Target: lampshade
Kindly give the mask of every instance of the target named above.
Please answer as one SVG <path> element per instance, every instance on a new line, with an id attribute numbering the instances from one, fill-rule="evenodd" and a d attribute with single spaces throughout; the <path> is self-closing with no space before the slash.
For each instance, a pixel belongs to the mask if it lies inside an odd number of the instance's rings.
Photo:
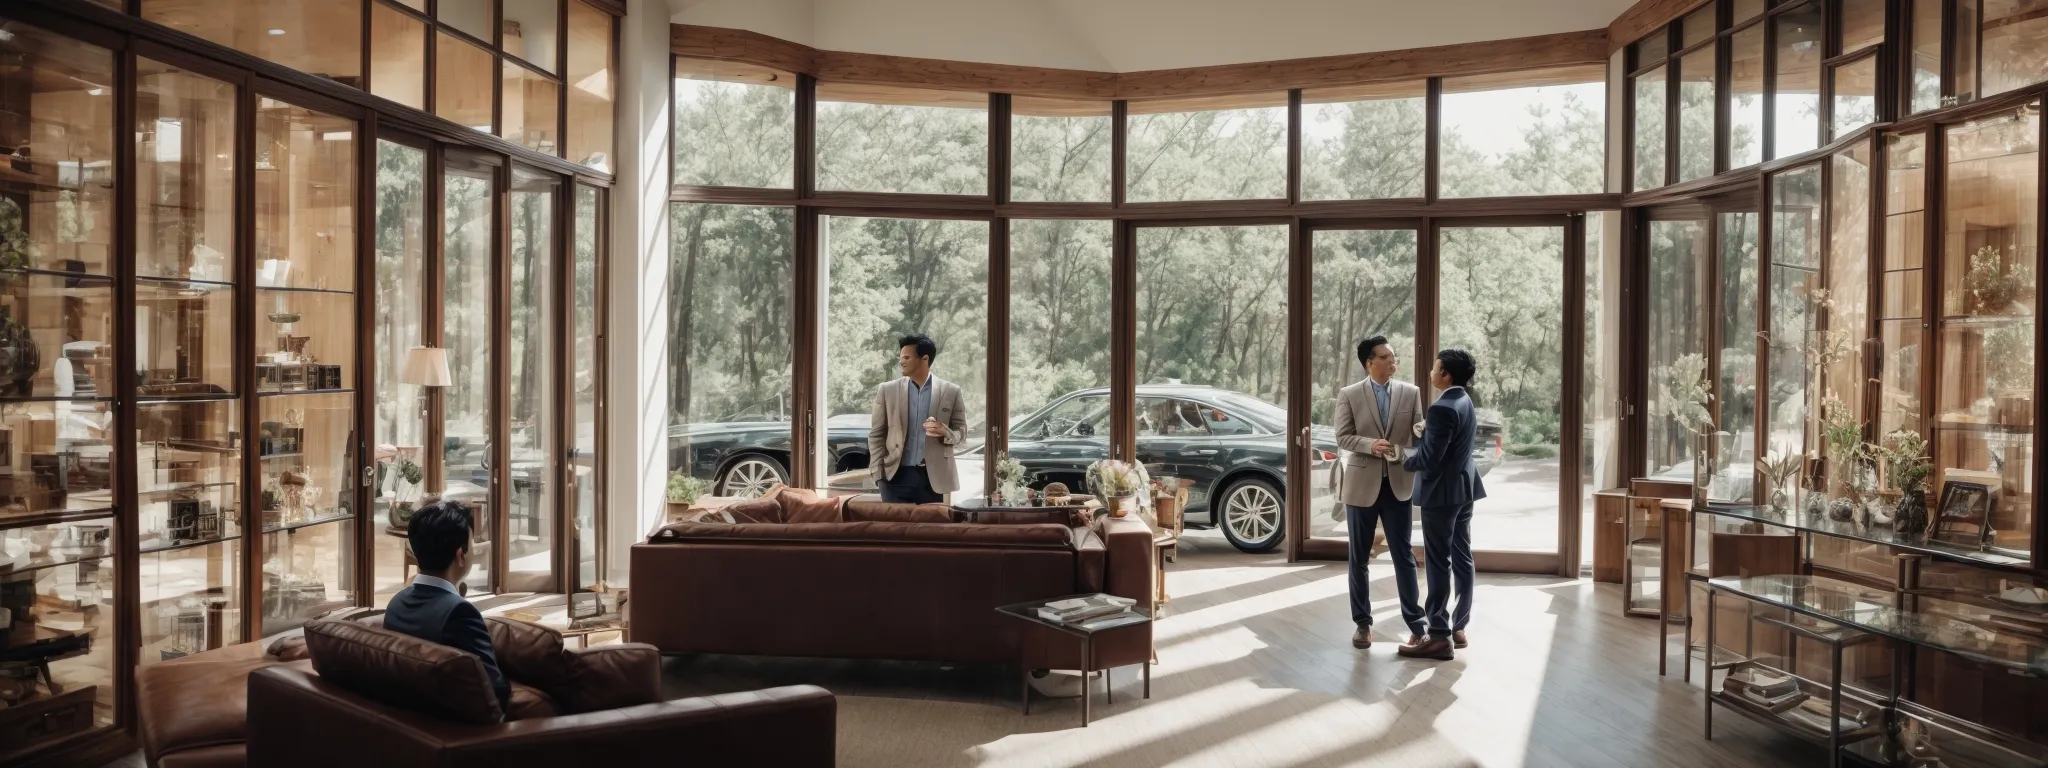
<path id="1" fill-rule="evenodd" d="M 445 387 L 453 384 L 445 350 L 441 348 L 416 347 L 409 350 L 400 378 L 402 383 L 428 387 Z"/>

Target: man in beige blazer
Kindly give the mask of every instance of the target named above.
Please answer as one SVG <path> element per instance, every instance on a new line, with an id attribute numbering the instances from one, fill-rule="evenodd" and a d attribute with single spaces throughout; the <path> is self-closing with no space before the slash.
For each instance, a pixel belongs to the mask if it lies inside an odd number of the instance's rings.
<path id="1" fill-rule="evenodd" d="M 870 467 L 874 472 L 884 502 L 915 503 L 943 502 L 945 494 L 959 489 L 953 451 L 966 435 L 967 413 L 960 387 L 930 374 L 937 351 L 936 343 L 925 335 L 911 335 L 899 340 L 899 368 L 904 376 L 878 386 L 871 411 L 869 442 Z"/>
<path id="2" fill-rule="evenodd" d="M 1383 335 L 1361 340 L 1356 352 L 1369 377 L 1338 391 L 1335 411 L 1337 442 L 1347 452 L 1338 495 L 1345 508 L 1350 543 L 1349 580 L 1351 616 L 1356 628 L 1351 642 L 1356 649 L 1370 648 L 1372 619 L 1368 569 L 1376 524 L 1383 528 L 1393 560 L 1403 622 L 1415 637 L 1425 631 L 1411 540 L 1413 513 L 1409 500 L 1413 485 L 1412 473 L 1391 457 L 1400 457 L 1402 449 L 1413 445 L 1418 426 L 1424 423 L 1424 405 L 1419 387 L 1393 378 L 1398 366 L 1396 354 Z"/>

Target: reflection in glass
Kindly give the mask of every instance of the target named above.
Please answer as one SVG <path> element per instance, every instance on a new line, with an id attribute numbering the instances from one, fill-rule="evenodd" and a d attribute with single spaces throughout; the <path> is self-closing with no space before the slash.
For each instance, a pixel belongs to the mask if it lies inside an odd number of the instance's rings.
<path id="1" fill-rule="evenodd" d="M 491 40 L 490 28 L 493 0 L 440 0 L 436 3 L 438 19 L 443 23 L 480 40 Z"/>
<path id="2" fill-rule="evenodd" d="M 1442 196 L 1473 197 L 1599 193 L 1605 189 L 1605 64 L 1520 72 L 1509 75 L 1486 75 L 1445 78 L 1443 84 L 1440 151 Z"/>
<path id="3" fill-rule="evenodd" d="M 1670 220 L 1649 222 L 1648 269 L 1648 320 L 1643 332 L 1646 342 L 1648 412 L 1645 472 L 1660 479 L 1691 483 L 1696 456 L 1693 436 L 1676 417 L 1682 406 L 1673 394 L 1673 371 L 1692 365 L 1704 366 L 1708 340 L 1707 300 L 1713 275 L 1709 272 L 1711 244 L 1708 240 L 1705 220 Z"/>
<path id="4" fill-rule="evenodd" d="M 1837 50 L 1844 54 L 1853 53 L 1882 42 L 1885 35 L 1885 22 L 1886 0 L 1841 0 L 1839 27 L 1837 34 L 1840 44 Z"/>
<path id="5" fill-rule="evenodd" d="M 142 18 L 296 70 L 361 88 L 363 3 L 371 0 L 142 0 Z"/>
<path id="6" fill-rule="evenodd" d="M 1728 435 L 1715 441 L 1715 475 L 1709 491 L 1712 499 L 1746 501 L 1754 498 L 1757 397 L 1756 344 L 1758 283 L 1758 214 L 1751 212 L 1718 213 L 1720 275 L 1719 304 L 1715 313 L 1720 328 L 1719 372 L 1715 394 L 1718 413 L 1717 430 Z"/>
<path id="7" fill-rule="evenodd" d="M 1110 201 L 1111 103 L 1104 101 L 1085 101 L 1019 96 L 1012 99 L 1011 198 L 1023 202 Z"/>
<path id="8" fill-rule="evenodd" d="M 1585 223 L 1585 294 L 1584 361 L 1580 394 L 1583 423 L 1581 435 L 1581 550 L 1584 561 L 1592 559 L 1597 491 L 1621 487 L 1625 481 L 1621 464 L 1621 419 L 1620 408 L 1621 372 L 1622 280 L 1621 213 L 1617 211 L 1589 211 Z"/>
<path id="9" fill-rule="evenodd" d="M 1869 283 L 1870 243 L 1870 143 L 1860 142 L 1830 158 L 1828 221 L 1828 266 L 1825 274 L 1829 297 L 1824 319 L 1829 333 L 1826 343 L 1841 345 L 1839 359 L 1824 373 L 1823 398 L 1838 400 L 1863 424 L 1869 421 L 1863 407 L 1866 372 L 1864 351 L 1870 310 Z M 1847 487 L 1853 477 L 1830 477 L 1837 487 Z"/>
<path id="10" fill-rule="evenodd" d="M 1947 129 L 1941 259 L 1942 288 L 1937 393 L 1934 454 L 1937 484 L 1975 482 L 1991 488 L 1988 546 L 2023 553 L 2031 549 L 2034 495 L 2037 290 L 2039 178 L 2039 103 Z"/>
<path id="11" fill-rule="evenodd" d="M 1312 374 L 1311 423 L 1321 425 L 1335 425 L 1335 405 L 1339 390 L 1366 379 L 1367 373 L 1358 359 L 1358 343 L 1371 336 L 1386 336 L 1398 363 L 1394 379 L 1415 382 L 1428 374 L 1416 358 L 1415 318 L 1418 235 L 1414 229 L 1390 230 L 1327 230 L 1314 233 L 1312 256 L 1311 368 Z M 1310 509 L 1310 536 L 1344 538 L 1349 536 L 1344 522 L 1337 522 L 1325 507 Z M 1321 492 L 1335 496 L 1334 473 L 1319 473 L 1309 478 Z"/>
<path id="12" fill-rule="evenodd" d="M 1200 109 L 1199 104 L 1171 101 L 1131 102 L 1127 112 L 1127 148 L 1127 163 L 1127 200 L 1136 202 L 1286 198 L 1287 96 L 1283 93 L 1262 97 L 1244 97 L 1258 106 L 1234 109 Z"/>
<path id="13" fill-rule="evenodd" d="M 553 589 L 554 518 L 557 513 L 556 454 L 559 427 L 554 406 L 561 386 L 557 380 L 554 331 L 561 316 L 557 272 L 560 256 L 556 244 L 554 221 L 561 187 L 554 176 L 516 167 L 511 195 L 510 260 L 511 291 L 510 320 L 510 443 L 511 459 L 509 527 L 501 541 L 509 548 L 510 567 L 504 591 L 547 591 Z"/>
<path id="14" fill-rule="evenodd" d="M 676 240 L 670 250 L 669 343 L 668 468 L 713 484 L 709 491 L 719 495 L 757 495 L 770 485 L 790 479 L 788 445 L 793 405 L 789 399 L 794 351 L 789 302 L 795 248 L 795 217 L 791 208 L 687 204 L 671 205 L 671 230 Z M 746 445 L 778 446 L 780 450 L 749 457 L 730 449 Z M 744 441 L 728 440 L 730 430 L 743 428 L 757 436 Z M 865 456 L 865 431 L 856 436 Z M 856 437 L 847 432 L 842 444 L 851 444 Z M 827 464 L 827 472 L 843 469 Z"/>
<path id="15" fill-rule="evenodd" d="M 1411 81 L 1342 88 L 1304 90 L 1302 100 L 1302 199 L 1342 199 L 1418 198 L 1423 196 L 1426 136 L 1426 83 Z"/>
<path id="16" fill-rule="evenodd" d="M 2043 50 L 2041 40 L 2048 35 L 2048 16 L 2043 15 L 2044 5 L 2037 0 L 2009 0 L 1985 3 L 1981 44 L 1983 95 L 1988 97 L 2040 82 L 2048 77 L 2048 51 Z"/>
<path id="17" fill-rule="evenodd" d="M 556 73 L 557 48 L 559 39 L 557 29 L 560 0 L 502 0 L 503 17 L 500 24 L 500 49 L 507 54 L 531 64 L 545 72 Z"/>
<path id="18" fill-rule="evenodd" d="M 12 36 L 0 41 L 0 50 L 13 72 L 7 105 L 8 119 L 0 122 L 0 147 L 8 148 L 4 166 L 9 183 L 0 194 L 0 267 L 108 274 L 112 267 L 114 114 L 114 60 L 109 52 L 23 24 L 7 22 L 5 28 Z"/>
<path id="19" fill-rule="evenodd" d="M 1944 9 L 1942 0 L 1909 0 L 1911 50 L 1910 55 L 1911 79 L 1909 112 L 1915 114 L 1942 106 L 1941 86 Z"/>
<path id="20" fill-rule="evenodd" d="M 152 663 L 239 642 L 241 564 L 239 540 L 243 533 L 241 506 L 242 449 L 240 439 L 241 412 L 238 400 L 144 401 L 138 404 L 136 471 L 144 640 L 142 663 Z"/>
<path id="21" fill-rule="evenodd" d="M 568 4 L 568 40 L 565 84 L 568 89 L 565 132 L 566 158 L 601 172 L 610 172 L 613 139 L 615 74 L 612 67 L 613 17 L 585 3 L 571 0 Z"/>
<path id="22" fill-rule="evenodd" d="M 1841 138 L 1862 127 L 1876 121 L 1877 68 L 1879 57 L 1872 55 L 1854 63 L 1840 66 L 1830 70 L 1833 82 L 1832 109 L 1832 137 Z"/>
<path id="23" fill-rule="evenodd" d="M 491 514 L 489 454 L 493 398 L 491 370 L 494 278 L 492 267 L 492 232 L 496 224 L 491 193 L 493 172 L 488 166 L 473 166 L 452 157 L 444 176 L 442 345 L 446 350 L 453 384 L 438 390 L 443 400 L 441 455 L 444 487 L 427 492 L 441 491 L 444 499 L 468 504 L 474 516 L 473 537 L 486 542 Z M 472 568 L 467 579 L 472 591 L 490 591 L 487 547 L 471 551 Z"/>
<path id="24" fill-rule="evenodd" d="M 1109 325 L 1102 320 L 1108 317 L 1112 231 L 1111 222 L 1082 220 L 1016 220 L 1011 222 L 1010 404 L 1008 418 L 1013 422 L 1072 391 L 1109 386 Z M 1018 441 L 1027 436 L 1011 434 L 1012 454 L 1019 453 Z"/>
<path id="25" fill-rule="evenodd" d="M 556 154 L 559 150 L 557 142 L 560 113 L 558 84 L 514 62 L 505 61 L 503 71 L 502 134 L 507 140 L 545 154 Z"/>
<path id="26" fill-rule="evenodd" d="M 1777 14 L 1766 22 L 1776 26 L 1776 62 L 1774 112 L 1774 158 L 1786 157 L 1815 149 L 1819 142 L 1820 79 L 1823 50 L 1821 3 L 1811 2 L 1801 8 Z"/>
<path id="27" fill-rule="evenodd" d="M 1715 4 L 1711 2 L 1680 19 L 1680 48 L 1685 49 L 1706 41 L 1714 36 L 1716 29 L 1716 11 Z"/>
<path id="28" fill-rule="evenodd" d="M 263 540 L 262 633 L 266 637 L 303 626 L 306 621 L 336 609 L 354 605 L 354 527 L 347 519 L 335 522 L 266 533 Z"/>
<path id="29" fill-rule="evenodd" d="M 1979 95 L 1979 69 L 1980 52 L 1978 46 L 1980 10 L 1981 0 L 1952 0 L 1954 8 L 1953 23 L 1951 27 L 1952 36 L 1948 42 L 1948 50 L 1952 52 L 1952 71 L 1954 103 L 1966 103 L 1976 100 Z"/>
<path id="30" fill-rule="evenodd" d="M 1667 71 L 1662 65 L 1633 79 L 1634 119 L 1633 190 L 1638 191 L 1663 186 L 1666 172 Z"/>
<path id="31" fill-rule="evenodd" d="M 370 90 L 373 94 L 416 109 L 425 108 L 424 87 L 427 70 L 424 61 L 428 28 L 427 24 L 381 3 L 371 2 L 371 51 Z"/>
<path id="32" fill-rule="evenodd" d="M 1710 46 L 1681 57 L 1679 64 L 1678 97 L 1679 101 L 1679 144 L 1678 181 L 1683 182 L 1712 175 L 1714 171 L 1716 90 L 1715 85 L 1715 48 Z"/>
<path id="33" fill-rule="evenodd" d="M 1924 302 L 1922 285 L 1926 246 L 1925 227 L 1926 134 L 1888 135 L 1885 165 L 1887 176 L 1884 197 L 1884 242 L 1881 328 L 1883 335 L 1884 358 L 1880 362 L 1879 435 L 1899 429 L 1923 432 L 1920 384 L 1923 343 Z"/>
<path id="34" fill-rule="evenodd" d="M 124 687 L 111 647 L 117 643 L 119 564 L 110 518 L 89 522 L 0 532 L 0 547 L 23 548 L 31 538 L 49 538 L 67 556 L 54 565 L 13 572 L 0 593 L 0 603 L 12 612 L 9 642 L 35 642 L 50 650 L 47 681 L 32 677 L 10 677 L 22 694 L 14 707 L 53 707 L 57 713 L 69 709 L 58 697 L 69 693 L 76 704 L 90 705 L 82 730 L 107 727 L 114 722 L 115 689 Z M 40 717 L 29 721 L 18 733 L 32 735 L 48 721 Z M 21 743 L 11 738 L 0 755 L 12 754 Z M 38 738 L 25 745 L 31 748 L 47 746 L 50 742 Z"/>
<path id="35" fill-rule="evenodd" d="M 138 661 L 142 666 L 167 661 L 236 643 L 241 640 L 241 541 L 233 539 L 196 546 L 172 549 L 153 549 L 145 542 L 138 564 L 141 590 L 141 652 Z"/>
<path id="36" fill-rule="evenodd" d="M 602 383 L 599 351 L 603 340 L 599 314 L 603 276 L 598 232 L 601 220 L 598 188 L 578 184 L 575 188 L 574 241 L 571 270 L 570 338 L 570 493 L 576 530 L 576 570 L 570 587 L 574 590 L 591 590 L 604 576 L 598 572 L 598 548 L 605 545 L 598 533 L 598 494 L 601 470 L 598 405 Z"/>
<path id="37" fill-rule="evenodd" d="M 401 382 L 409 350 L 424 345 L 423 311 L 426 297 L 426 155 L 422 150 L 381 140 L 377 148 L 375 247 L 375 323 L 371 343 L 376 358 L 373 501 L 367 512 L 380 520 L 374 527 L 384 532 L 422 505 L 424 489 L 426 388 Z M 404 541 L 388 534 L 375 537 L 375 604 L 381 605 L 406 583 Z"/>
<path id="38" fill-rule="evenodd" d="M 989 142 L 987 99 L 986 94 L 909 88 L 821 83 L 816 90 L 817 188 L 825 190 L 973 195 L 986 195 Z"/>
<path id="39" fill-rule="evenodd" d="M 136 271 L 139 275 L 225 282 L 235 278 L 228 272 L 235 248 L 233 163 L 237 101 L 236 86 L 142 58 L 137 60 L 137 215 L 138 247 Z"/>
<path id="40" fill-rule="evenodd" d="M 301 396 L 259 398 L 259 431 L 254 437 L 263 484 L 260 490 L 264 530 L 271 531 L 349 517 L 356 506 L 352 448 L 354 419 L 353 398 L 350 393 L 326 393 Z"/>
<path id="41" fill-rule="evenodd" d="M 1474 550 L 1557 552 L 1559 543 L 1560 459 L 1563 353 L 1564 228 L 1560 227 L 1517 227 L 1513 228 L 1453 228 L 1440 231 L 1439 349 L 1458 348 L 1471 352 L 1479 367 L 1470 388 L 1479 417 L 1474 456 L 1485 480 L 1487 525 L 1472 527 Z"/>
<path id="42" fill-rule="evenodd" d="M 794 182 L 796 75 L 741 63 L 677 58 L 675 88 L 674 180 L 677 185 L 727 186 L 788 189 Z"/>
<path id="43" fill-rule="evenodd" d="M 1729 135 L 1730 168 L 1740 168 L 1763 161 L 1764 119 L 1765 25 L 1757 24 L 1730 36 L 1731 56 L 1730 68 Z"/>
<path id="44" fill-rule="evenodd" d="M 496 60 L 488 51 L 445 32 L 436 34 L 435 94 L 434 114 L 461 125 L 486 133 L 494 132 L 493 95 L 496 90 L 495 74 Z"/>
<path id="45" fill-rule="evenodd" d="M 831 217 L 825 221 L 826 286 L 824 341 L 827 430 L 833 435 L 846 434 L 863 449 L 876 387 L 899 376 L 897 339 L 918 332 L 933 337 L 938 347 L 932 374 L 962 388 L 969 433 L 955 454 L 965 454 L 982 439 L 986 414 L 988 224 L 984 222 L 877 218 Z M 979 496 L 983 471 L 977 458 L 957 463 L 961 489 L 952 496 L 956 500 Z M 820 464 L 827 473 L 856 468 L 835 444 Z"/>
<path id="46" fill-rule="evenodd" d="M 1809 351 L 1816 340 L 1820 295 L 1821 233 L 1820 166 L 1810 165 L 1773 175 L 1770 182 L 1771 198 L 1768 342 L 1768 364 L 1763 381 L 1766 410 L 1759 415 L 1765 421 L 1767 458 L 1799 457 L 1822 448 L 1810 433 L 1811 384 Z M 1789 500 L 1798 505 L 1804 500 L 1788 491 Z"/>
<path id="47" fill-rule="evenodd" d="M 138 396 L 145 398 L 167 398 L 229 394 L 235 385 L 234 332 L 234 286 L 228 284 L 168 281 L 143 277 L 137 280 L 136 364 L 138 369 Z"/>
<path id="48" fill-rule="evenodd" d="M 111 396 L 84 394 L 27 402 L 11 395 L 0 402 L 0 436 L 6 441 L 4 463 L 0 463 L 0 526 L 18 518 L 54 513 L 77 514 L 112 511 L 114 505 L 112 487 L 113 404 Z"/>

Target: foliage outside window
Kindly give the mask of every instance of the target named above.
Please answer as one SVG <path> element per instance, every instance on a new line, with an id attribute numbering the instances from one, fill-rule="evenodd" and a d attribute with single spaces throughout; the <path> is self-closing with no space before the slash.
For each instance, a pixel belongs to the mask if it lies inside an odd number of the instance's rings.
<path id="1" fill-rule="evenodd" d="M 1782 158 L 1813 150 L 1819 145 L 1820 125 L 1821 62 L 1824 57 L 1821 3 L 1812 1 L 1804 7 L 1775 15 L 1767 23 L 1775 25 L 1776 43 L 1776 59 L 1773 126 L 1774 138 L 1773 158 Z"/>
<path id="2" fill-rule="evenodd" d="M 794 405 L 790 400 L 794 343 L 788 302 L 795 251 L 794 212 L 789 208 L 676 203 L 671 205 L 668 441 L 669 469 L 709 483 L 722 480 L 719 435 L 698 425 L 745 423 L 758 426 L 786 442 Z M 787 473 L 787 452 L 777 458 Z"/>
<path id="3" fill-rule="evenodd" d="M 1011 295 L 1010 299 L 1009 416 L 1014 421 L 1071 391 L 1109 386 L 1110 306 L 1111 222 L 1088 220 L 1015 220 L 1010 225 Z"/>
<path id="4" fill-rule="evenodd" d="M 1639 191 L 1661 187 L 1665 182 L 1667 149 L 1666 132 L 1667 113 L 1666 96 L 1668 80 L 1666 67 L 1659 67 L 1632 78 L 1633 112 L 1635 119 L 1634 129 L 1632 190 Z"/>
<path id="5" fill-rule="evenodd" d="M 794 185 L 796 77 L 792 74 L 746 64 L 705 60 L 677 59 L 674 86 L 674 180 L 678 186 L 702 185 L 788 189 Z"/>
<path id="6" fill-rule="evenodd" d="M 1648 229 L 1648 316 L 1643 335 L 1648 345 L 1645 359 L 1652 382 L 1669 382 L 1672 370 L 1688 358 L 1703 358 L 1707 351 L 1707 298 L 1713 276 L 1707 270 L 1711 261 L 1705 221 L 1692 219 L 1650 221 Z M 1689 462 L 1697 460 L 1691 435 L 1677 417 L 1684 404 L 1673 398 L 1666 388 L 1654 386 L 1649 390 L 1645 471 L 1652 475 L 1690 482 L 1692 475 Z"/>
<path id="7" fill-rule="evenodd" d="M 1440 194 L 1445 198 L 1544 195 L 1595 194 L 1605 190 L 1605 66 L 1594 65 L 1503 74 L 1448 78 L 1443 79 Z"/>
<path id="8" fill-rule="evenodd" d="M 1176 382 L 1232 390 L 1278 406 L 1285 403 L 1287 228 L 1278 226 L 1145 227 L 1137 232 L 1137 383 L 1145 385 Z"/>
<path id="9" fill-rule="evenodd" d="M 908 88 L 821 83 L 817 89 L 817 182 L 819 190 L 970 195 L 988 195 L 989 140 L 987 94 Z"/>
<path id="10" fill-rule="evenodd" d="M 1194 99 L 1129 103 L 1127 118 L 1127 201 L 1144 202 L 1286 198 L 1287 114 L 1285 94 L 1225 98 L 1225 108 L 1205 108 L 1214 100 Z"/>
<path id="11" fill-rule="evenodd" d="M 1426 83 L 1416 81 L 1355 87 L 1304 90 L 1302 97 L 1302 200 L 1417 198 L 1424 196 L 1426 140 Z"/>
<path id="12" fill-rule="evenodd" d="M 1678 181 L 1682 182 L 1713 175 L 1715 159 L 1716 60 L 1714 47 L 1709 45 L 1679 59 L 1678 99 L 1679 103 L 1679 136 Z"/>
<path id="13" fill-rule="evenodd" d="M 1721 341 L 1716 399 L 1720 417 L 1717 429 L 1727 436 L 1718 441 L 1710 499 L 1749 500 L 1754 495 L 1755 433 L 1758 410 L 1756 352 L 1758 265 L 1758 215 L 1753 212 L 1717 213 L 1720 272 L 1719 305 L 1715 313 Z"/>
<path id="14" fill-rule="evenodd" d="M 1809 428 L 1811 401 L 1818 388 L 1811 375 L 1809 354 L 1818 340 L 1816 333 L 1819 313 L 1824 310 L 1827 297 L 1819 276 L 1822 258 L 1820 166 L 1810 165 L 1773 175 L 1770 182 L 1771 198 L 1768 345 L 1768 365 L 1763 383 L 1766 411 L 1759 415 L 1765 420 L 1767 458 L 1805 456 L 1821 447 Z"/>
<path id="15" fill-rule="evenodd" d="M 1729 35 L 1731 52 L 1729 88 L 1729 168 L 1740 168 L 1763 161 L 1763 144 L 1766 128 L 1763 117 L 1765 98 L 1764 78 L 1765 24 L 1757 24 Z"/>
<path id="16" fill-rule="evenodd" d="M 971 424 L 984 421 L 986 414 L 988 244 L 989 226 L 986 222 L 887 218 L 829 217 L 825 226 L 827 303 L 823 327 L 828 417 L 848 417 L 865 424 L 877 385 L 899 376 L 897 339 L 917 332 L 933 337 L 940 350 L 932 368 L 936 375 L 961 386 Z"/>
<path id="17" fill-rule="evenodd" d="M 1109 102 L 1078 101 L 1017 96 L 1012 99 L 1011 178 L 1011 199 L 1020 202 L 1058 202 L 1107 201 L 1111 199 L 1111 158 L 1112 108 Z"/>

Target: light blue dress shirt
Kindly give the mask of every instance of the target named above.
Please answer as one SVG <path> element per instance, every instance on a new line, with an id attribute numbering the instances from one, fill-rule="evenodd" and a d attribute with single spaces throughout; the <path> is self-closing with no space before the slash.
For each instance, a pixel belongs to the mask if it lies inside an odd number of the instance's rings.
<path id="1" fill-rule="evenodd" d="M 912 381 L 908 387 L 905 417 L 907 422 L 904 452 L 898 467 L 910 467 L 921 466 L 925 463 L 923 423 L 930 415 L 931 388 L 932 378 L 929 374 L 923 383 Z"/>
<path id="2" fill-rule="evenodd" d="M 1387 421 L 1389 417 L 1391 380 L 1387 383 L 1383 384 L 1374 379 L 1368 377 L 1368 381 L 1374 393 L 1379 410 L 1380 422 L 1385 430 L 1387 428 Z"/>

